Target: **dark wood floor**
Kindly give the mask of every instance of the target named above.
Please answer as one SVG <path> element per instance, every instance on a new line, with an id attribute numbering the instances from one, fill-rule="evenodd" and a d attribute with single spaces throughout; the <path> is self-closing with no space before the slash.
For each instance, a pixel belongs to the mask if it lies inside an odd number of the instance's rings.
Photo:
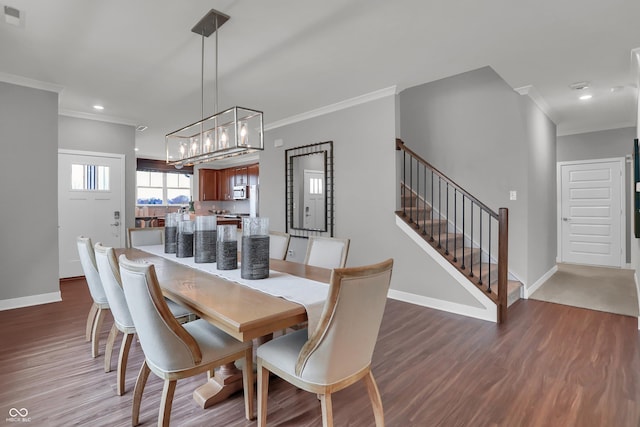
<path id="1" fill-rule="evenodd" d="M 598 426 L 638 426 L 640 411 L 640 377 L 639 336 L 635 318 L 529 300 L 517 302 L 510 310 L 510 321 L 502 326 L 389 300 L 374 357 L 373 368 L 381 393 L 388 426 Z M 133 384 L 143 357 L 139 345 L 132 346 L 127 377 L 127 393 L 120 397 L 115 395 L 115 372 L 103 373 L 104 344 L 112 320 L 108 316 L 102 332 L 101 355 L 96 359 L 90 358 L 90 345 L 84 341 L 84 326 L 91 300 L 83 280 L 62 283 L 63 302 L 0 312 L 0 367 L 0 419 L 9 417 L 10 408 L 28 408 L 31 426 L 129 426 Z M 242 395 L 238 394 L 217 407 L 201 410 L 192 399 L 191 392 L 205 380 L 203 376 L 178 382 L 171 419 L 174 426 L 248 426 L 256 424 L 244 419 Z M 316 397 L 274 378 L 271 382 L 268 420 L 270 426 L 320 426 L 320 403 Z M 373 416 L 364 386 L 357 384 L 334 395 L 335 426 L 372 426 Z M 162 382 L 151 374 L 143 399 L 141 421 L 144 426 L 156 425 Z"/>

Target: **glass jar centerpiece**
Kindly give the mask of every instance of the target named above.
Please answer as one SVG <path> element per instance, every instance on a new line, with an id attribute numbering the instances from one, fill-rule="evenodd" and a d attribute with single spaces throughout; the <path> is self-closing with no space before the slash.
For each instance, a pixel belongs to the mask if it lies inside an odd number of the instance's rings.
<path id="1" fill-rule="evenodd" d="M 243 218 L 243 229 L 241 259 L 241 277 L 245 279 L 263 279 L 269 277 L 269 219 L 264 217 L 252 217 L 248 218 Z"/>

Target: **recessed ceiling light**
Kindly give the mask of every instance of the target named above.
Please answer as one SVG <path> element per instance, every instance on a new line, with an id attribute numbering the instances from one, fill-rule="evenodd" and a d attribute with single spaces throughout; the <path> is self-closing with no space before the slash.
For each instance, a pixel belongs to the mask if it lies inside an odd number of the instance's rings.
<path id="1" fill-rule="evenodd" d="M 136 127 L 136 130 L 140 132 L 141 132 L 145 131 L 148 127 L 144 125 L 140 125 Z"/>
<path id="2" fill-rule="evenodd" d="M 104 110 L 104 107 L 101 105 L 94 105 L 93 108 L 97 110 Z"/>
<path id="3" fill-rule="evenodd" d="M 583 95 L 578 98 L 581 100 L 588 100 L 592 98 L 592 95 L 588 94 L 584 95 Z"/>
<path id="4" fill-rule="evenodd" d="M 588 81 L 579 81 L 581 82 L 576 82 L 569 85 L 570 88 L 574 90 L 584 90 L 588 88 L 589 88 L 590 84 Z"/>
<path id="5" fill-rule="evenodd" d="M 134 151 L 139 151 L 139 149 L 140 148 L 136 147 L 135 146 Z"/>

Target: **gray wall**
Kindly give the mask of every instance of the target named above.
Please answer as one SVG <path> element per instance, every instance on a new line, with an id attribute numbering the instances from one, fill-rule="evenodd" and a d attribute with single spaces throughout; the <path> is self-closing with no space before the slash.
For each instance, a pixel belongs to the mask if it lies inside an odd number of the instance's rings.
<path id="1" fill-rule="evenodd" d="M 58 93 L 51 92 L 0 82 L 0 145 L 2 152 L 0 159 L 0 182 L 3 207 L 0 211 L 0 300 L 54 293 L 59 291 L 58 271 L 57 206 L 57 171 Z"/>
<path id="2" fill-rule="evenodd" d="M 352 266 L 369 264 L 391 257 L 395 260 L 392 284 L 393 289 L 444 300 L 479 307 L 478 303 L 437 264 L 395 225 L 396 189 L 396 153 L 394 144 L 396 135 L 396 96 L 385 98 L 268 131 L 265 136 L 265 149 L 260 156 L 260 215 L 269 217 L 271 229 L 285 231 L 285 210 L 284 149 L 330 140 L 334 141 L 335 173 L 335 236 L 340 237 L 350 237 L 351 243 L 347 265 Z M 304 257 L 307 240 L 293 238 L 291 246 L 296 253 L 293 258 L 298 260 Z M 275 139 L 283 139 L 283 147 L 274 148 Z"/>
<path id="3" fill-rule="evenodd" d="M 527 285 L 532 284 L 555 264 L 555 213 L 555 188 L 549 193 L 555 182 L 555 125 L 528 99 L 517 94 L 488 66 L 477 70 L 407 89 L 400 94 L 401 136 L 406 145 L 415 151 L 469 192 L 495 211 L 502 207 L 509 208 L 509 270 Z M 517 191 L 517 201 L 509 201 L 509 190 Z M 532 178 L 544 173 L 542 185 Z"/>
<path id="4" fill-rule="evenodd" d="M 126 220 L 125 227 L 133 227 L 135 223 L 135 172 L 136 168 L 135 151 L 135 127 L 128 125 L 117 124 L 60 115 L 59 120 L 59 148 L 72 150 L 119 154 L 125 154 L 125 205 Z"/>
<path id="5" fill-rule="evenodd" d="M 633 141 L 636 137 L 636 128 L 628 127 L 601 131 L 561 136 L 558 136 L 557 153 L 557 161 L 570 161 L 600 159 L 631 156 L 633 151 Z M 631 244 L 633 237 L 633 192 L 625 193 L 626 213 L 626 240 L 625 251 L 627 264 L 631 262 Z M 625 188 L 632 189 L 632 164 L 630 160 L 625 162 Z"/>

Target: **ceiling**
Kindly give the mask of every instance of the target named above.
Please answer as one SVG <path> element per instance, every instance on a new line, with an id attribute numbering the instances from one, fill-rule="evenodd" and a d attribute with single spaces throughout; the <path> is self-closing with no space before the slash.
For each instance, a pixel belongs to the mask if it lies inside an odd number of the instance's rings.
<path id="1" fill-rule="evenodd" d="M 0 0 L 22 13 L 18 25 L 8 24 L 0 9 L 0 80 L 16 82 L 15 76 L 61 86 L 60 111 L 65 114 L 149 127 L 146 131 L 135 133 L 139 156 L 163 158 L 165 134 L 201 118 L 201 38 L 190 30 L 212 7 L 232 17 L 219 31 L 219 110 L 236 105 L 263 110 L 266 124 L 392 86 L 400 90 L 489 65 L 514 89 L 532 85 L 530 94 L 557 124 L 559 135 L 636 125 L 636 70 L 632 63 L 632 51 L 640 45 L 640 3 L 636 0 L 564 0 L 560 1 L 466 0 L 274 0 L 270 1 L 230 0 L 55 0 Z M 205 40 L 205 116 L 213 114 L 215 44 L 212 36 Z M 579 101 L 579 92 L 568 87 L 578 81 L 590 81 L 591 101 Z M 94 104 L 105 105 L 101 113 L 93 109 Z"/>

